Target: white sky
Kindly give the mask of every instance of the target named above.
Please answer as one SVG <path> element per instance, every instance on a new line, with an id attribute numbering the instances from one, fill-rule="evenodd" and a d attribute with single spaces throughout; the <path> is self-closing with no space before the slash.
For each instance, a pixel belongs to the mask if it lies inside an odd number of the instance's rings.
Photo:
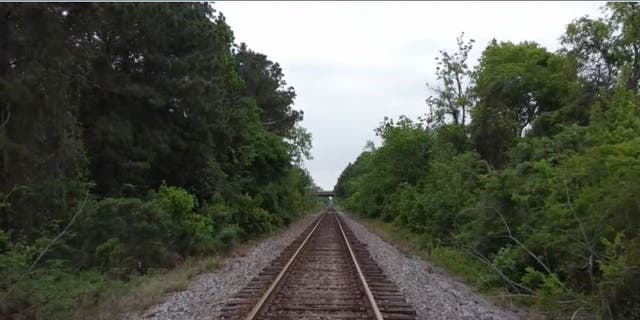
<path id="1" fill-rule="evenodd" d="M 224 14 L 235 35 L 236 43 L 245 42 L 252 49 L 264 54 L 282 66 L 286 81 L 295 88 L 297 95 L 295 108 L 305 111 L 303 125 L 313 134 L 313 160 L 307 161 L 306 166 L 319 186 L 331 190 L 345 166 L 359 155 L 368 139 L 380 143 L 373 131 L 385 116 L 396 118 L 402 114 L 414 119 L 426 113 L 425 98 L 431 94 L 424 83 L 435 83 L 435 58 L 441 49 L 452 52 L 456 47 L 455 38 L 463 31 L 468 38 L 477 40 L 470 60 L 474 64 L 489 41 L 494 38 L 500 41 L 535 41 L 552 51 L 559 48 L 559 39 L 569 21 L 585 15 L 600 16 L 602 2 L 339 2 L 320 2 L 298 1 L 265 2 L 217 1 L 213 7 Z"/>

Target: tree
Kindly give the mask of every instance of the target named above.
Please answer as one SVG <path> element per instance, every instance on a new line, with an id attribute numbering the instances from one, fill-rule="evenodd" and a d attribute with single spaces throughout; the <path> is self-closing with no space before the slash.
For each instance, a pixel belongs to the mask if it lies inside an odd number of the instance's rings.
<path id="1" fill-rule="evenodd" d="M 625 88 L 639 94 L 640 86 L 640 7 L 636 2 L 616 3 L 611 2 L 606 4 L 605 11 L 607 15 L 603 18 L 593 19 L 586 17 L 579 18 L 567 26 L 566 34 L 562 37 L 562 42 L 565 46 L 564 51 L 576 58 L 579 63 L 581 76 L 589 86 L 590 90 L 597 94 L 597 88 L 612 89 L 616 82 L 624 83 Z"/>
<path id="2" fill-rule="evenodd" d="M 64 15 L 65 5 L 55 4 L 45 6 L 34 4 L 1 4 L 0 9 L 0 48 L 0 120 L 0 177 L 0 194 L 10 205 L 0 209 L 0 226 L 14 237 L 22 236 L 35 237 L 41 229 L 71 217 L 74 208 L 85 193 L 86 159 L 82 142 L 82 133 L 78 123 L 79 103 L 77 94 L 81 79 L 80 59 L 72 43 L 67 40 L 70 34 L 68 17 Z M 40 21 L 36 25 L 31 21 Z"/>
<path id="3" fill-rule="evenodd" d="M 261 119 L 267 130 L 280 136 L 291 137 L 295 123 L 302 120 L 303 112 L 292 109 L 293 102 L 296 95 L 295 90 L 291 87 L 286 87 L 287 83 L 283 78 L 284 76 L 280 65 L 271 61 L 264 55 L 253 51 L 247 48 L 246 44 L 242 43 L 234 50 L 237 71 L 244 81 L 244 86 L 243 95 L 251 98 L 255 100 L 257 105 L 261 110 Z"/>
<path id="4" fill-rule="evenodd" d="M 473 47 L 474 39 L 464 42 L 464 32 L 457 39 L 458 51 L 452 54 L 442 50 L 440 51 L 441 57 L 435 58 L 438 61 L 436 71 L 437 80 L 442 81 L 442 86 L 435 86 L 427 85 L 431 90 L 435 92 L 435 96 L 430 96 L 426 101 L 430 111 L 430 115 L 427 121 L 439 124 L 445 123 L 447 116 L 451 117 L 453 124 L 465 126 L 467 122 L 467 114 L 474 105 L 474 100 L 472 88 L 472 71 L 467 62 L 468 56 Z"/>
<path id="5" fill-rule="evenodd" d="M 293 109 L 294 89 L 286 86 L 280 65 L 242 45 L 236 50 L 233 33 L 223 17 L 209 3 L 99 4 L 56 3 L 38 4 L 6 4 L 0 4 L 0 280 L 0 318 L 36 318 L 39 313 L 54 319 L 69 319 L 81 297 L 110 288 L 116 279 L 127 280 L 132 273 L 145 273 L 148 268 L 171 268 L 190 255 L 215 253 L 275 226 L 286 224 L 321 202 L 311 194 L 315 185 L 307 172 L 301 168 L 303 160 L 310 157 L 311 134 L 299 125 L 303 113 Z"/>
<path id="6" fill-rule="evenodd" d="M 475 75 L 475 93 L 478 99 L 471 126 L 473 144 L 478 152 L 491 164 L 498 167 L 504 164 L 504 151 L 513 144 L 516 138 L 522 137 L 535 125 L 535 121 L 543 114 L 560 109 L 573 97 L 577 86 L 575 69 L 570 59 L 562 55 L 550 53 L 535 43 L 529 42 L 518 44 L 507 42 L 498 43 L 495 39 L 484 51 Z"/>
<path id="7" fill-rule="evenodd" d="M 245 114 L 234 110 L 246 108 L 238 102 L 240 79 L 235 73 L 230 48 L 233 36 L 224 21 L 216 18 L 212 23 L 212 10 L 207 4 L 166 4 L 146 5 L 112 4 L 103 6 L 91 13 L 94 24 L 79 36 L 91 56 L 87 78 L 88 85 L 84 88 L 81 120 L 85 125 L 86 145 L 91 155 L 91 177 L 96 183 L 96 192 L 102 195 L 141 195 L 146 189 L 158 187 L 163 180 L 169 184 L 183 187 L 203 198 L 208 197 L 220 189 L 224 169 L 215 163 L 229 163 L 227 155 L 237 133 L 229 130 L 234 114 Z M 136 28 L 131 28 L 130 21 L 136 21 Z"/>
<path id="8" fill-rule="evenodd" d="M 386 119 L 376 130 L 383 140 L 381 147 L 366 150 L 342 172 L 335 189 L 341 205 L 354 213 L 393 222 L 403 235 L 441 264 L 483 288 L 501 287 L 505 292 L 528 296 L 526 302 L 550 319 L 573 318 L 636 319 L 640 308 L 640 296 L 636 289 L 640 284 L 640 101 L 638 94 L 638 3 L 608 3 L 608 17 L 596 20 L 583 18 L 570 25 L 564 39 L 565 49 L 554 54 L 534 43 L 491 42 L 484 51 L 472 78 L 474 103 L 470 128 L 472 149 L 468 147 L 466 128 L 456 118 L 457 105 L 452 103 L 456 86 L 441 91 L 436 109 L 436 123 L 426 128 L 402 118 L 397 122 Z"/>

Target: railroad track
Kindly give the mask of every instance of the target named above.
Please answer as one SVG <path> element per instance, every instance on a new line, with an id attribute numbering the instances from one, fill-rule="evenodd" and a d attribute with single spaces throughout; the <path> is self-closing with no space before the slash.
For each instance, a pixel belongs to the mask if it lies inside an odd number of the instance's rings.
<path id="1" fill-rule="evenodd" d="M 415 310 L 405 300 L 394 284 L 390 282 L 369 254 L 365 245 L 358 241 L 335 210 L 331 208 L 320 216 L 290 245 L 255 278 L 233 298 L 229 300 L 222 310 L 222 319 L 360 319 L 415 319 Z"/>

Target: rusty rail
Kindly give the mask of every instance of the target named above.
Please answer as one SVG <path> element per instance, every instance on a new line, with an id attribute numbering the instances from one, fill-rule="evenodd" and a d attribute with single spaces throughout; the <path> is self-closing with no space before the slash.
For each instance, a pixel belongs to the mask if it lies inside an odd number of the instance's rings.
<path id="1" fill-rule="evenodd" d="M 400 320 L 415 319 L 415 311 L 404 299 L 394 284 L 390 282 L 369 254 L 366 246 L 360 242 L 332 208 L 311 223 L 307 229 L 242 290 L 223 307 L 221 319 L 247 320 L 268 319 L 396 319 Z"/>
<path id="2" fill-rule="evenodd" d="M 250 312 L 245 319 L 247 320 L 251 320 L 255 319 L 260 311 L 265 307 L 272 296 L 275 290 L 281 283 L 283 276 L 288 272 L 291 265 L 298 256 L 300 252 L 304 247 L 309 239 L 326 216 L 324 213 L 319 220 L 315 224 L 315 225 L 305 238 L 301 245 L 298 248 L 293 255 L 289 260 L 273 282 L 262 296 L 258 302 Z"/>
<path id="3" fill-rule="evenodd" d="M 356 257 L 354 252 L 351 247 L 341 223 L 336 214 L 335 218 L 337 222 L 341 232 L 342 238 L 346 244 L 362 285 L 365 291 L 368 301 L 377 320 L 384 320 L 378 306 L 374 298 L 371 290 L 364 276 Z"/>

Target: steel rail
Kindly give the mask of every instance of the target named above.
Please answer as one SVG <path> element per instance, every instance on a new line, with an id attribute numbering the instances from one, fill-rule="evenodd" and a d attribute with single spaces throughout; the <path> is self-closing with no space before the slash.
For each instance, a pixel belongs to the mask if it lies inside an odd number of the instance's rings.
<path id="1" fill-rule="evenodd" d="M 247 320 L 254 320 L 262 310 L 265 306 L 268 300 L 269 300 L 285 274 L 287 273 L 289 268 L 300 252 L 306 244 L 309 239 L 327 214 L 325 213 L 318 221 L 313 228 L 309 233 L 290 259 L 277 276 L 276 278 L 262 296 L 258 302 L 251 311 L 245 318 Z"/>
<path id="2" fill-rule="evenodd" d="M 375 316 L 377 320 L 384 320 L 378 306 L 368 285 L 365 278 L 349 242 L 343 228 L 339 218 L 338 217 L 338 213 L 336 213 L 335 218 L 337 222 L 341 232 L 343 239 L 345 242 L 353 262 L 356 268 L 359 278 L 367 296 L 368 301 L 372 308 Z"/>

